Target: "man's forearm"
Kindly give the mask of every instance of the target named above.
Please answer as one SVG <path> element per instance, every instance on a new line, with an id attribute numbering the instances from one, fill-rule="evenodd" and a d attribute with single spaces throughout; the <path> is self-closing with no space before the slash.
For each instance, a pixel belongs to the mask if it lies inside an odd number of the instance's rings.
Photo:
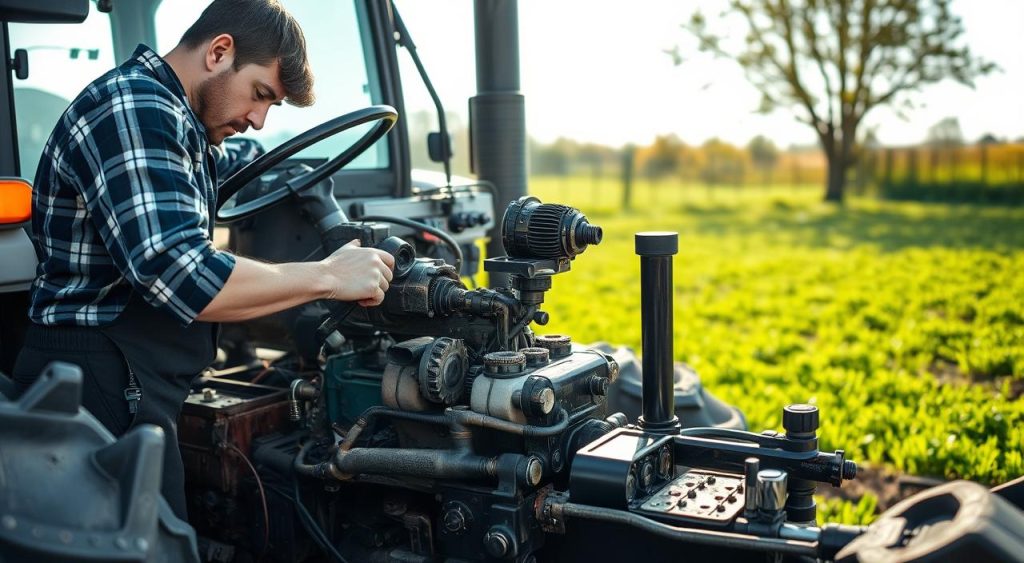
<path id="1" fill-rule="evenodd" d="M 231 322 L 247 320 L 268 315 L 318 299 L 329 297 L 331 291 L 329 282 L 323 272 L 322 263 L 308 262 L 281 264 L 268 264 L 238 256 L 232 272 L 221 290 L 196 318 L 201 321 L 214 322 Z"/>

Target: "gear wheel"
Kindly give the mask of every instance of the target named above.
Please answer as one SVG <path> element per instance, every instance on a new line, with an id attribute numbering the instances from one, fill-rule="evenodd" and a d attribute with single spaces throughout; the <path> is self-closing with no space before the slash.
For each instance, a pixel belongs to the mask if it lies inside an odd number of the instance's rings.
<path id="1" fill-rule="evenodd" d="M 552 359 L 557 359 L 569 356 L 572 352 L 572 344 L 570 336 L 555 334 L 537 336 L 535 340 L 535 346 L 548 349 Z"/>
<path id="2" fill-rule="evenodd" d="M 444 337 L 440 337 L 424 352 L 420 362 L 418 377 L 421 394 L 430 401 L 438 404 L 451 405 L 460 399 L 464 390 L 464 382 L 468 365 L 466 348 L 463 340 Z"/>
<path id="3" fill-rule="evenodd" d="M 526 356 L 520 352 L 514 351 L 498 351 L 486 354 L 483 359 L 486 373 L 491 377 L 502 378 L 516 377 L 524 370 L 526 363 Z"/>
<path id="4" fill-rule="evenodd" d="M 545 365 L 550 361 L 550 353 L 549 349 L 541 347 L 528 347 L 518 350 L 525 356 L 527 366 L 534 368 Z"/>

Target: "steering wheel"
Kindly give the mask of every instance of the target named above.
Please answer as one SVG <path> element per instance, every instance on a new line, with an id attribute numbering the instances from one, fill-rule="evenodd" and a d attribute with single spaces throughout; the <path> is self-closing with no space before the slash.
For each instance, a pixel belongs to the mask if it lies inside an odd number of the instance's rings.
<path id="1" fill-rule="evenodd" d="M 385 105 L 375 105 L 345 114 L 325 122 L 296 136 L 254 160 L 222 183 L 219 189 L 219 203 L 215 219 L 220 223 L 230 223 L 250 217 L 279 203 L 290 196 L 301 192 L 317 184 L 356 158 L 388 132 L 397 121 L 398 113 L 393 107 Z M 377 125 L 337 156 L 314 169 L 289 180 L 282 186 L 255 199 L 225 210 L 223 205 L 242 188 L 274 167 L 309 146 L 357 126 L 376 121 Z"/>

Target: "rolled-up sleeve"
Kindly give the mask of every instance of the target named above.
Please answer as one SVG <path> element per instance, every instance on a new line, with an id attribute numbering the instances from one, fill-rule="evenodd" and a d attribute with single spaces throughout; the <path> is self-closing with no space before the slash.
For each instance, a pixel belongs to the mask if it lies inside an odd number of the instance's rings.
<path id="1" fill-rule="evenodd" d="M 81 151 L 81 158 L 71 160 L 83 170 L 67 170 L 69 178 L 89 178 L 90 184 L 78 186 L 81 198 L 114 263 L 125 279 L 149 304 L 173 314 L 182 324 L 190 324 L 224 286 L 234 267 L 235 259 L 231 254 L 216 250 L 209 237 L 210 204 L 208 196 L 196 181 L 194 168 L 203 162 L 204 155 L 188 154 L 186 135 L 197 133 L 189 130 L 182 108 L 157 88 L 142 82 L 113 92 L 114 100 L 101 114 L 85 114 L 71 128 L 72 150 Z"/>

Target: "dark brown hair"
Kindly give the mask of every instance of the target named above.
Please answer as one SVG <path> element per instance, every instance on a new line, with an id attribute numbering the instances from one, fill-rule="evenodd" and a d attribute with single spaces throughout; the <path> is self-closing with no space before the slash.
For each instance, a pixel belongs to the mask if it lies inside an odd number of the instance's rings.
<path id="1" fill-rule="evenodd" d="M 235 54 L 233 68 L 237 70 L 247 64 L 270 65 L 276 60 L 280 63 L 279 77 L 285 89 L 286 102 L 303 108 L 314 102 L 313 75 L 307 59 L 305 38 L 299 24 L 283 7 L 278 0 L 214 0 L 183 35 L 180 43 L 191 49 L 221 34 L 230 34 L 234 40 Z"/>

